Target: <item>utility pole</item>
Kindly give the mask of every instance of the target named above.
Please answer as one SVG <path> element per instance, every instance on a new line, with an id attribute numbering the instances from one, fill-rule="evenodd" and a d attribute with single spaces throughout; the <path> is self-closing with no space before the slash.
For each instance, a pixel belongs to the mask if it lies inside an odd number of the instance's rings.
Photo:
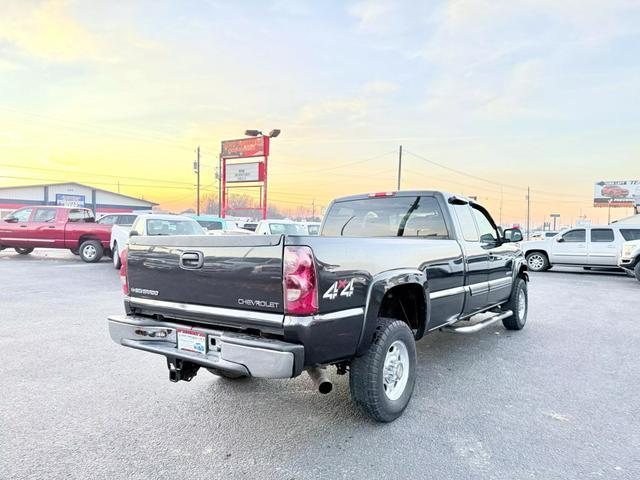
<path id="1" fill-rule="evenodd" d="M 608 223 L 606 224 L 610 225 L 611 223 L 611 201 L 612 199 L 610 197 L 608 204 Z"/>
<path id="2" fill-rule="evenodd" d="M 527 194 L 526 198 L 527 202 L 527 240 L 530 240 L 530 187 L 528 187 L 527 190 Z"/>
<path id="3" fill-rule="evenodd" d="M 194 168 L 197 178 L 197 194 L 196 211 L 197 215 L 200 215 L 200 147 L 198 146 L 196 151 L 197 153 L 197 158 L 195 163 Z"/>
<path id="4" fill-rule="evenodd" d="M 501 195 L 500 199 L 499 222 L 500 226 L 502 226 L 502 222 L 503 206 L 503 188 L 501 185 Z"/>
<path id="5" fill-rule="evenodd" d="M 315 197 L 312 202 L 312 217 L 312 221 L 314 221 L 313 219 L 315 219 Z"/>
<path id="6" fill-rule="evenodd" d="M 402 145 L 399 146 L 398 168 L 398 169 L 397 190 L 400 191 L 401 189 L 401 179 L 402 159 Z"/>
<path id="7" fill-rule="evenodd" d="M 120 182 L 118 179 L 117 184 L 117 192 L 120 193 Z"/>

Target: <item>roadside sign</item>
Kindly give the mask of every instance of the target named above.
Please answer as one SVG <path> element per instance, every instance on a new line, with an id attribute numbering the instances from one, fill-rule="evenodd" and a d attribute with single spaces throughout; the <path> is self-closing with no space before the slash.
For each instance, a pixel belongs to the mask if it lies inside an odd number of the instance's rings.
<path id="1" fill-rule="evenodd" d="M 228 159 L 239 158 L 245 158 L 265 156 L 269 155 L 269 136 L 259 136 L 240 139 L 222 141 L 222 147 L 221 156 Z"/>
<path id="2" fill-rule="evenodd" d="M 635 207 L 640 206 L 640 180 L 626 180 L 624 181 L 603 181 L 597 182 L 594 186 L 594 207 Z"/>
<path id="3" fill-rule="evenodd" d="M 238 163 L 234 164 L 228 163 L 225 170 L 225 180 L 227 183 L 250 182 L 259 182 L 263 181 L 264 173 L 263 162 L 254 162 L 250 163 Z"/>

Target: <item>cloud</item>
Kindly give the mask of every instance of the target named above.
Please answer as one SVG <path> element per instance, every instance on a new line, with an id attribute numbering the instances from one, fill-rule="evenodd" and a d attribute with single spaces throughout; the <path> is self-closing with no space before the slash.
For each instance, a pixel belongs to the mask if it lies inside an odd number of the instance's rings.
<path id="1" fill-rule="evenodd" d="M 99 56 L 99 49 L 95 38 L 75 20 L 69 11 L 69 2 L 65 0 L 49 0 L 35 6 L 30 2 L 17 2 L 11 5 L 3 5 L 3 13 L 0 19 L 0 40 L 11 43 L 24 52 L 30 55 L 47 60 L 61 62 L 69 62 L 89 58 L 94 59 Z"/>
<path id="2" fill-rule="evenodd" d="M 386 81 L 372 81 L 365 84 L 362 90 L 367 94 L 384 95 L 392 92 L 397 89 L 397 85 L 393 83 Z"/>
<path id="3" fill-rule="evenodd" d="M 385 20 L 395 9 L 394 3 L 388 1 L 363 1 L 352 5 L 349 9 L 349 14 L 358 20 L 358 29 L 365 32 L 379 32 L 387 29 L 389 24 Z"/>

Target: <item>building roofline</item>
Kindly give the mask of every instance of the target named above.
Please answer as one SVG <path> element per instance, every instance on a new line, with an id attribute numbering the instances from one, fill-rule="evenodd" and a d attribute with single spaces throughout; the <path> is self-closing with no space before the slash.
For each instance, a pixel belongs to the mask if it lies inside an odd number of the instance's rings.
<path id="1" fill-rule="evenodd" d="M 158 203 L 123 194 L 85 184 L 83 184 L 76 182 L 61 182 L 57 183 L 32 184 L 28 185 L 18 185 L 12 186 L 0 187 L 0 191 L 5 190 L 19 188 L 47 187 L 53 186 L 68 185 L 75 185 L 87 188 L 90 188 L 99 191 L 117 195 L 133 200 L 145 202 L 151 205 L 159 205 Z"/>

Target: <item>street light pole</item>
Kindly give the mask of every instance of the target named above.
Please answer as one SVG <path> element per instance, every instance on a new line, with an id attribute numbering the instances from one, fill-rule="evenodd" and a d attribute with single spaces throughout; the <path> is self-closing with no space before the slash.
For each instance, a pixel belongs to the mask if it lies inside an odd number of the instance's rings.
<path id="1" fill-rule="evenodd" d="M 402 159 L 402 145 L 399 146 L 398 168 L 398 169 L 397 190 L 400 191 L 401 189 L 401 179 Z"/>
<path id="2" fill-rule="evenodd" d="M 200 215 L 200 148 L 198 145 L 197 150 L 196 170 L 197 180 L 197 207 L 196 211 L 197 215 Z"/>

